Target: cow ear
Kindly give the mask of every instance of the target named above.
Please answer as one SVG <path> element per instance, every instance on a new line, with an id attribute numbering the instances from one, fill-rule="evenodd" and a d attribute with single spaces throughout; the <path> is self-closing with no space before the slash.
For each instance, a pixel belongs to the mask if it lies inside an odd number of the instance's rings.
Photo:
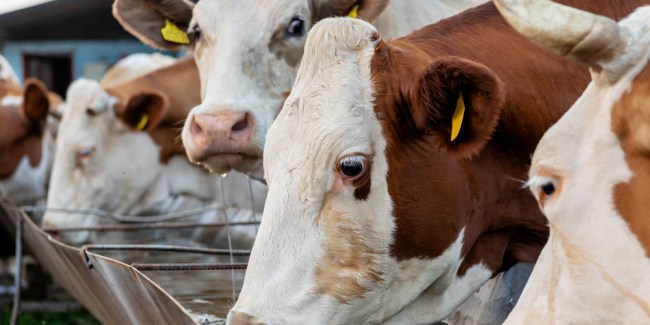
<path id="1" fill-rule="evenodd" d="M 113 15 L 126 30 L 144 43 L 155 48 L 166 50 L 174 50 L 180 45 L 185 45 L 190 43 L 186 33 L 187 28 L 192 16 L 193 3 L 187 0 L 115 0 L 113 7 Z"/>
<path id="2" fill-rule="evenodd" d="M 50 105 L 48 97 L 49 96 L 47 88 L 41 81 L 33 78 L 28 78 L 25 82 L 23 94 L 23 101 L 22 108 L 25 115 L 33 124 L 37 125 L 42 130 L 46 123 Z"/>
<path id="3" fill-rule="evenodd" d="M 130 97 L 126 106 L 119 115 L 123 122 L 133 129 L 139 131 L 147 131 L 153 129 L 160 123 L 167 112 L 168 108 L 168 101 L 165 96 L 154 92 L 143 92 Z"/>
<path id="4" fill-rule="evenodd" d="M 413 120 L 417 128 L 423 132 L 433 134 L 439 143 L 451 153 L 464 157 L 469 157 L 479 152 L 491 136 L 498 123 L 499 117 L 504 100 L 503 82 L 489 68 L 479 63 L 457 57 L 443 57 L 432 63 L 425 71 L 417 85 L 417 89 L 412 96 L 412 106 Z"/>
<path id="5" fill-rule="evenodd" d="M 348 16 L 354 18 L 359 18 L 369 22 L 373 21 L 382 13 L 389 3 L 389 0 L 317 0 L 315 11 L 316 17 L 315 21 L 334 16 Z"/>

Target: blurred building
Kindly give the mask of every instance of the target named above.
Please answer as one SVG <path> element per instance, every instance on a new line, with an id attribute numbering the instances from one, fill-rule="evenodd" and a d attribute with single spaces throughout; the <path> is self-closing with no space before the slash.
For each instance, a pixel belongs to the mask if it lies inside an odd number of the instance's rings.
<path id="1" fill-rule="evenodd" d="M 49 88 L 63 96 L 70 82 L 81 77 L 89 78 L 98 80 L 108 68 L 118 60 L 132 53 L 139 52 L 153 52 L 151 48 L 143 44 L 125 31 L 113 17 L 111 12 L 113 0 L 0 0 L 0 54 L 6 57 L 22 81 L 27 77 L 36 77 L 44 81 Z M 174 52 L 167 55 L 178 56 Z"/>

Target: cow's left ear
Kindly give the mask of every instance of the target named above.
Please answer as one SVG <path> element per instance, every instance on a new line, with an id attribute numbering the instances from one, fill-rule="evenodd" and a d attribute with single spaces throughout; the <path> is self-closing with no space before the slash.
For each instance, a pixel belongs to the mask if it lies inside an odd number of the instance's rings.
<path id="1" fill-rule="evenodd" d="M 502 81 L 487 67 L 479 63 L 458 57 L 449 56 L 440 58 L 434 62 L 426 69 L 418 83 L 417 87 L 411 95 L 413 120 L 417 128 L 426 133 L 435 135 L 441 146 L 446 148 L 450 153 L 464 157 L 468 157 L 478 153 L 490 138 L 492 133 L 497 126 L 505 95 Z"/>
<path id="2" fill-rule="evenodd" d="M 194 6 L 193 2 L 186 0 L 115 0 L 113 6 L 113 15 L 123 28 L 144 43 L 155 48 L 165 50 L 175 50 L 178 46 L 187 45 L 192 41 L 185 32 L 192 17 L 192 11 Z"/>
<path id="3" fill-rule="evenodd" d="M 33 124 L 38 126 L 39 130 L 43 130 L 46 123 L 50 105 L 48 97 L 48 91 L 46 86 L 39 80 L 32 78 L 28 78 L 25 82 L 23 94 L 23 101 L 22 108 L 25 115 Z"/>
<path id="4" fill-rule="evenodd" d="M 139 131 L 147 131 L 153 129 L 161 122 L 168 109 L 168 100 L 164 95 L 153 92 L 141 92 L 130 97 L 126 106 L 122 112 L 119 115 L 123 122 L 133 129 Z"/>
<path id="5" fill-rule="evenodd" d="M 315 16 L 314 22 L 326 18 L 334 16 L 346 16 L 354 18 L 359 18 L 372 23 L 384 10 L 389 5 L 389 0 L 315 0 Z"/>

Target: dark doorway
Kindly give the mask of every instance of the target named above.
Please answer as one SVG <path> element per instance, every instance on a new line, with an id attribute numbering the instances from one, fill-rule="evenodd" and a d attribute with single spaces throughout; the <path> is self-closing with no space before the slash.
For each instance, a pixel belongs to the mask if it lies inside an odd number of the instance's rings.
<path id="1" fill-rule="evenodd" d="M 64 98 L 68 86 L 72 81 L 72 54 L 23 54 L 23 60 L 25 77 L 32 77 L 37 78 L 44 82 L 48 89 L 58 94 Z"/>

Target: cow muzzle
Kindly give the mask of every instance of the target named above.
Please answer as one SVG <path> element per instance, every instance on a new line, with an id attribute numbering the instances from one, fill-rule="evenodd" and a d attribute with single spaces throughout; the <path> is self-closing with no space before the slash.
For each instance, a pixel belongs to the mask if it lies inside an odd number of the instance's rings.
<path id="1" fill-rule="evenodd" d="M 251 165 L 252 161 L 257 162 L 262 153 L 252 142 L 255 130 L 253 115 L 247 112 L 221 111 L 216 113 L 210 113 L 190 114 L 186 120 L 182 134 L 182 141 L 189 159 L 194 163 L 200 164 L 209 170 L 216 173 L 225 173 L 233 168 L 245 172 L 249 172 L 245 166 Z"/>
<path id="2" fill-rule="evenodd" d="M 257 320 L 256 318 L 245 313 L 243 313 L 231 311 L 228 316 L 227 321 L 227 325 L 264 325 L 264 323 Z"/>

